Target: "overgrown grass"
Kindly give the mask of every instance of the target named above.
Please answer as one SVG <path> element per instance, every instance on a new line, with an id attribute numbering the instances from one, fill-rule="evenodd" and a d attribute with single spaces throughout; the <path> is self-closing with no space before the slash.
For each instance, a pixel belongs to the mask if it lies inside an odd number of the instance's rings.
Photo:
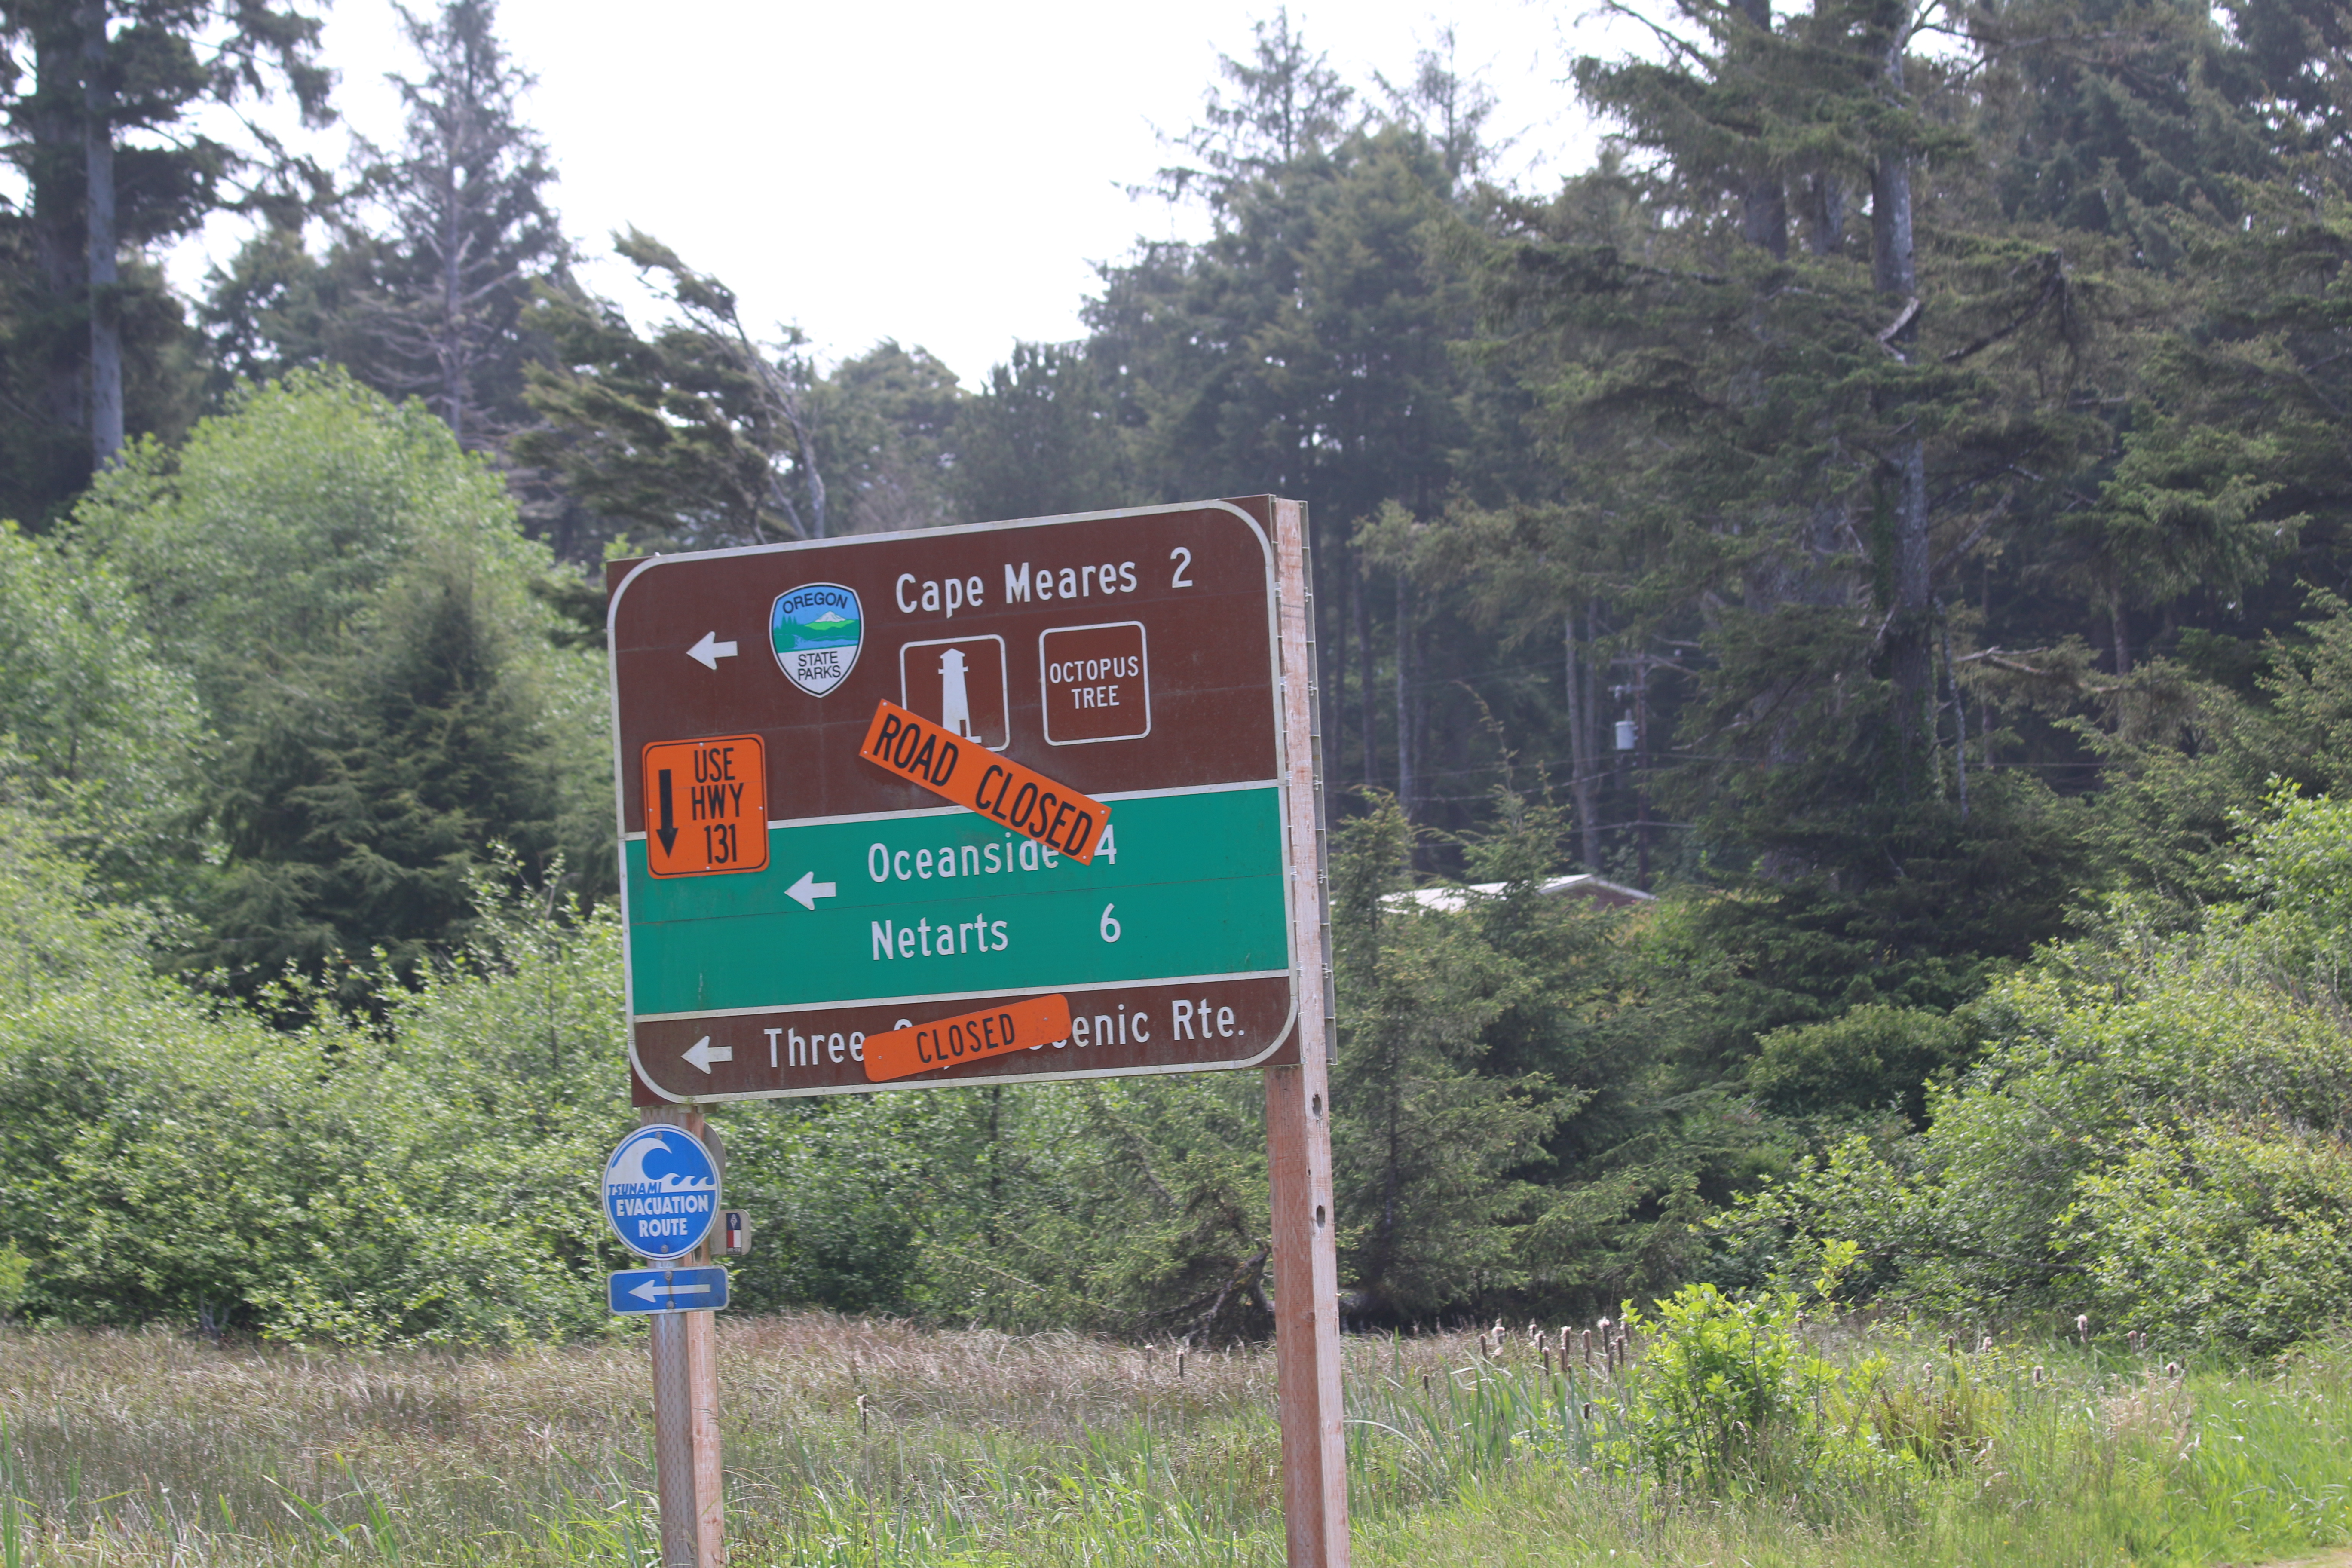
<path id="1" fill-rule="evenodd" d="M 2244 1563 L 2352 1540 L 2352 1353 L 2322 1348 L 2248 1371 L 2218 1364 L 2175 1378 L 2153 1363 L 2053 1346 L 1967 1356 L 1878 1333 L 1872 1348 L 1896 1360 L 1885 1389 L 1890 1429 L 1917 1432 L 1929 1459 L 1900 1480 L 1801 1499 L 1759 1487 L 1726 1500 L 1688 1498 L 1610 1466 L 1606 1373 L 1548 1372 L 1519 1342 L 1491 1361 L 1470 1336 L 1351 1340 L 1347 1362 L 1360 1563 L 1883 1565 Z M 617 1563 L 646 1562 L 653 1543 L 647 1382 L 642 1350 L 624 1343 L 488 1354 L 332 1353 L 211 1345 L 165 1333 L 0 1332 L 0 1563 Z M 1265 1352 L 1191 1353 L 1179 1378 L 1173 1353 L 1055 1334 L 1024 1339 L 810 1316 L 722 1322 L 721 1361 L 733 1561 L 739 1565 L 1278 1564 L 1282 1559 L 1272 1359 Z M 1851 1360 L 1854 1336 L 1832 1331 L 1829 1351 Z"/>

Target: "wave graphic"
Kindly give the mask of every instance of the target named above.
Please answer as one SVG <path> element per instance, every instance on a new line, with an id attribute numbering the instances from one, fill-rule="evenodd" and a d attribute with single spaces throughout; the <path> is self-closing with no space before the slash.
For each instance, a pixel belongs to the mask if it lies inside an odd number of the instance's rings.
<path id="1" fill-rule="evenodd" d="M 709 1179 L 686 1177 L 672 1172 L 656 1176 L 644 1168 L 647 1158 L 657 1153 L 666 1155 L 673 1152 L 666 1138 L 656 1136 L 627 1145 L 606 1176 L 607 1187 L 638 1189 L 627 1194 L 635 1196 L 646 1191 L 663 1193 L 710 1191 L 716 1184 Z"/>

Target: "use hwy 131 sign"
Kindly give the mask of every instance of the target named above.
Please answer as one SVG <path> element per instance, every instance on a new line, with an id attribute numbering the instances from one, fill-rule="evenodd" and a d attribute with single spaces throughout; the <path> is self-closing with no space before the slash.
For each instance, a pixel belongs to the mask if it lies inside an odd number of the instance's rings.
<path id="1" fill-rule="evenodd" d="M 1297 1061 L 1296 900 L 1320 892 L 1295 876 L 1270 502 L 1254 499 L 650 558 L 626 569 L 609 605 L 632 1059 L 644 1100 L 693 1101 L 1247 1067 Z"/>

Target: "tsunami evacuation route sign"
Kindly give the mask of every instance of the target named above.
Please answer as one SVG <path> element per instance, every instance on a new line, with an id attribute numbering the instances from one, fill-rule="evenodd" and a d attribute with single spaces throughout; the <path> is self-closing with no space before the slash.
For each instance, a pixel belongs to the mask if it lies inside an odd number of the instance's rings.
<path id="1" fill-rule="evenodd" d="M 632 1057 L 640 1104 L 1237 1068 L 1297 1061 L 1296 888 L 1288 821 L 1270 503 L 1245 500 L 662 557 L 616 566 L 609 614 Z"/>
<path id="2" fill-rule="evenodd" d="M 658 1262 L 675 1261 L 693 1252 L 707 1237 L 718 1219 L 719 1180 L 717 1164 L 708 1146 L 691 1132 L 675 1126 L 651 1123 L 625 1137 L 608 1159 L 603 1180 L 603 1205 L 608 1221 L 621 1242 L 638 1256 Z"/>

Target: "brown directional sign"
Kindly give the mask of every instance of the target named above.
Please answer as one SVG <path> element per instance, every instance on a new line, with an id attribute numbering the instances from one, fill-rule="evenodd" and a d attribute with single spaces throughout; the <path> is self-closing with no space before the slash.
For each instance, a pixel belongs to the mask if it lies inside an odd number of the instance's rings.
<path id="1" fill-rule="evenodd" d="M 651 558 L 621 574 L 609 607 L 633 1063 L 645 1098 L 677 1101 L 1228 1068 L 1296 1061 L 1297 866 L 1282 698 L 1272 504 L 1260 499 Z M 1044 998 L 1066 1003 L 1059 1037 L 1034 1039 Z M 866 1043 L 882 1036 L 888 1079 L 870 1076 Z M 998 1017 L 1017 1019 L 1019 1047 L 1004 1048 Z M 929 1066 L 935 1023 L 949 1049 Z"/>

